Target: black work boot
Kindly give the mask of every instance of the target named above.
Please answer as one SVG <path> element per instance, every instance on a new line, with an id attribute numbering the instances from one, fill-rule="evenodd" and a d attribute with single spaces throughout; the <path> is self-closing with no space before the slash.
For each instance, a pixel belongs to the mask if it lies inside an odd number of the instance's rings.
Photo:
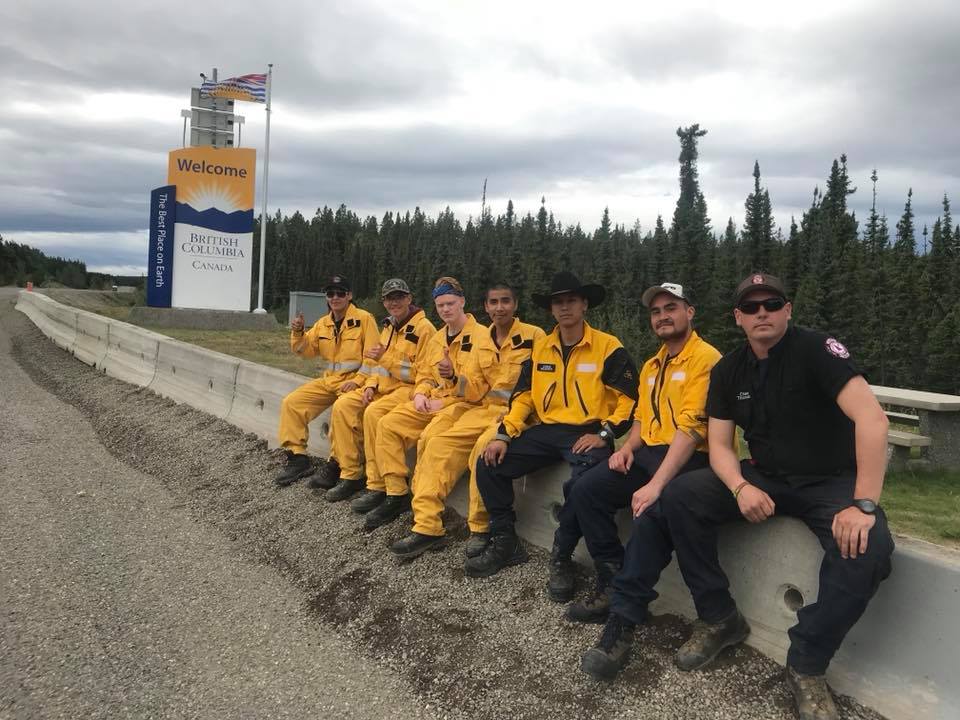
<path id="1" fill-rule="evenodd" d="M 409 535 L 391 544 L 390 550 L 401 559 L 410 560 L 414 559 L 428 550 L 439 550 L 447 545 L 448 541 L 446 535 L 436 536 L 431 536 L 415 532 L 411 532 Z"/>
<path id="2" fill-rule="evenodd" d="M 286 487 L 300 479 L 313 473 L 313 466 L 309 457 L 305 454 L 300 454 L 294 453 L 288 450 L 286 453 L 286 465 L 279 475 L 275 479 L 275 483 L 281 487 Z"/>
<path id="3" fill-rule="evenodd" d="M 686 671 L 699 669 L 707 665 L 724 649 L 742 642 L 750 634 L 750 627 L 740 612 L 735 609 L 728 617 L 717 623 L 711 624 L 698 619 L 694 622 L 692 635 L 679 649 L 675 657 L 675 663 L 679 669 Z"/>
<path id="4" fill-rule="evenodd" d="M 574 622 L 589 623 L 604 623 L 609 615 L 609 591 L 613 578 L 620 569 L 620 565 L 609 563 L 596 563 L 596 586 L 594 592 L 582 603 L 574 603 L 567 608 L 566 615 L 567 619 Z"/>
<path id="5" fill-rule="evenodd" d="M 508 530 L 491 534 L 490 540 L 485 549 L 479 556 L 467 558 L 464 567 L 465 575 L 472 577 L 485 577 L 493 575 L 506 567 L 523 563 L 528 560 L 528 555 L 512 527 Z"/>
<path id="6" fill-rule="evenodd" d="M 339 464 L 335 459 L 331 457 L 317 471 L 309 481 L 309 486 L 314 489 L 331 489 L 340 481 L 340 468 Z"/>
<path id="7" fill-rule="evenodd" d="M 351 500 L 350 504 L 351 510 L 359 514 L 366 514 L 383 503 L 386 498 L 386 491 L 381 491 L 369 490 L 358 497 Z"/>
<path id="8" fill-rule="evenodd" d="M 607 620 L 597 645 L 586 652 L 581 658 L 581 667 L 582 671 L 598 680 L 613 680 L 628 662 L 636 624 L 613 612 Z"/>
<path id="9" fill-rule="evenodd" d="M 563 549 L 555 539 L 551 553 L 548 586 L 549 597 L 555 602 L 569 602 L 574 597 L 575 583 L 575 568 L 572 558 L 572 553 Z"/>
<path id="10" fill-rule="evenodd" d="M 372 530 L 387 524 L 393 521 L 406 511 L 410 509 L 411 499 L 411 495 L 407 493 L 400 496 L 388 496 L 376 507 L 365 515 L 364 524 L 365 529 Z"/>
<path id="11" fill-rule="evenodd" d="M 325 500 L 332 502 L 337 502 L 349 499 L 354 495 L 362 490 L 364 486 L 364 480 L 357 480 L 341 479 L 334 487 L 326 492 L 324 496 Z"/>
<path id="12" fill-rule="evenodd" d="M 479 533 L 471 532 L 465 546 L 464 553 L 467 558 L 479 557 L 487 547 L 490 541 L 490 532 Z"/>
<path id="13" fill-rule="evenodd" d="M 837 720 L 838 714 L 829 688 L 823 675 L 803 675 L 788 665 L 785 672 L 787 684 L 793 695 L 797 707 L 799 720 Z"/>

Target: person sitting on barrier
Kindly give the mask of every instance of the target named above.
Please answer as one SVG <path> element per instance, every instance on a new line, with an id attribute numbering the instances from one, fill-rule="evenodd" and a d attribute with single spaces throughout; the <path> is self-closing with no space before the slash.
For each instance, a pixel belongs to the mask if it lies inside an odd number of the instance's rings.
<path id="1" fill-rule="evenodd" d="M 539 327 L 522 322 L 514 316 L 517 306 L 516 293 L 508 285 L 496 284 L 487 289 L 483 305 L 492 322 L 488 330 L 477 332 L 464 375 L 466 379 L 465 400 L 482 404 L 469 408 L 457 418 L 443 411 L 431 424 L 429 436 L 418 447 L 417 463 L 411 484 L 414 524 L 411 533 L 392 544 L 391 549 L 400 559 L 413 559 L 429 549 L 439 549 L 447 542 L 441 517 L 445 500 L 465 470 L 473 448 L 481 442 L 486 446 L 503 416 L 524 362 L 530 358 L 534 342 L 546 335 Z M 472 532 L 467 544 L 467 556 L 477 555 L 485 548 L 488 535 L 488 517 L 475 487 L 471 484 L 468 509 L 468 524 Z"/>
<path id="2" fill-rule="evenodd" d="M 490 517 L 490 542 L 481 555 L 466 559 L 465 574 L 475 577 L 491 576 L 506 567 L 527 561 L 527 555 L 515 532 L 513 480 L 553 462 L 567 461 L 572 474 L 562 487 L 565 499 L 584 472 L 598 463 L 608 461 L 615 439 L 629 427 L 637 398 L 637 372 L 633 362 L 619 340 L 590 326 L 585 320 L 587 309 L 602 303 L 606 289 L 596 284 L 582 284 L 571 272 L 560 272 L 553 278 L 550 294 L 532 296 L 535 304 L 550 310 L 558 323 L 549 335 L 534 344 L 531 360 L 525 363 L 511 400 L 509 410 L 476 466 L 477 485 Z M 551 554 L 549 591 L 570 583 L 572 554 L 582 534 L 574 509 L 565 502 L 561 510 Z"/>
<path id="3" fill-rule="evenodd" d="M 417 367 L 422 360 L 429 340 L 436 330 L 422 309 L 413 304 L 410 289 L 404 279 L 392 278 L 382 285 L 381 298 L 388 315 L 383 322 L 378 346 L 366 352 L 365 357 L 377 360 L 363 387 L 341 395 L 331 408 L 331 460 L 310 479 L 310 487 L 331 488 L 323 497 L 330 502 L 346 500 L 363 489 L 361 454 L 366 458 L 366 488 L 382 500 L 385 487 L 375 465 L 376 423 L 390 411 L 410 398 Z"/>
<path id="4" fill-rule="evenodd" d="M 672 282 L 647 288 L 640 299 L 648 310 L 652 330 L 663 343 L 656 354 L 645 363 L 639 374 L 638 401 L 630 436 L 606 463 L 600 463 L 582 475 L 574 485 L 567 500 L 573 509 L 596 569 L 596 590 L 582 603 L 567 608 L 567 619 L 580 622 L 605 622 L 608 612 L 608 586 L 622 565 L 624 551 L 619 539 L 615 516 L 618 510 L 630 505 L 634 515 L 639 515 L 657 499 L 665 486 L 678 474 L 708 467 L 706 401 L 710 372 L 722 354 L 698 335 L 691 325 L 695 312 L 683 287 Z M 571 598 L 574 590 L 571 571 L 564 586 L 552 588 L 554 600 Z"/>
<path id="5" fill-rule="evenodd" d="M 464 292 L 459 282 L 452 277 L 442 277 L 437 280 L 432 294 L 438 314 L 444 324 L 431 338 L 424 353 L 423 362 L 418 364 L 413 400 L 400 404 L 377 422 L 375 455 L 377 467 L 385 487 L 385 496 L 364 495 L 350 505 L 356 512 L 365 514 L 364 528 L 373 530 L 394 520 L 410 507 L 411 497 L 407 479 L 409 474 L 405 452 L 416 443 L 418 450 L 445 418 L 456 419 L 475 404 L 467 402 L 464 397 L 467 362 L 477 336 L 483 329 L 470 314 L 465 312 Z"/>
<path id="6" fill-rule="evenodd" d="M 799 517 L 815 535 L 824 549 L 817 601 L 803 607 L 789 633 L 786 679 L 803 720 L 837 717 L 824 674 L 832 657 L 891 569 L 892 540 L 883 510 L 878 505 L 884 477 L 888 420 L 846 347 L 833 336 L 789 325 L 792 309 L 782 282 L 772 275 L 756 273 L 746 278 L 736 289 L 734 316 L 748 342 L 724 356 L 712 370 L 707 403 L 710 467 L 677 477 L 664 490 L 659 501 L 635 520 L 622 571 L 614 578 L 608 620 L 597 646 L 582 656 L 582 670 L 597 678 L 613 678 L 627 662 L 635 625 L 646 621 L 648 604 L 657 596 L 654 587 L 673 550 L 699 615 L 690 638 L 679 650 L 675 662 L 684 671 L 708 665 L 722 649 L 745 640 L 751 630 L 728 591 L 729 583 L 718 561 L 717 526 L 742 518 L 757 524 L 776 514 Z M 736 426 L 742 427 L 753 459 L 740 461 L 732 448 Z"/>
<path id="7" fill-rule="evenodd" d="M 300 312 L 291 323 L 290 347 L 293 352 L 304 357 L 319 357 L 320 377 L 305 383 L 287 395 L 281 403 L 278 438 L 287 455 L 286 468 L 274 479 L 277 485 L 286 486 L 314 472 L 307 451 L 309 423 L 330 406 L 343 393 L 352 391 L 365 382 L 374 364 L 374 360 L 364 358 L 364 352 L 378 345 L 379 337 L 376 321 L 371 314 L 354 306 L 349 282 L 344 276 L 334 275 L 324 288 L 330 312 L 319 319 L 308 331 L 304 332 L 304 317 Z"/>

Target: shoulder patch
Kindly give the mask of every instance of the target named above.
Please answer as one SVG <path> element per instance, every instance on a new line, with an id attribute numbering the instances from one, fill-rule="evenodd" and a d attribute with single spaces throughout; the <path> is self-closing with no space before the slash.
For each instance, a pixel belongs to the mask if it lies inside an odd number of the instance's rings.
<path id="1" fill-rule="evenodd" d="M 825 347 L 830 354 L 842 359 L 847 359 L 851 356 L 848 350 L 840 341 L 832 337 L 828 337 L 825 342 Z"/>

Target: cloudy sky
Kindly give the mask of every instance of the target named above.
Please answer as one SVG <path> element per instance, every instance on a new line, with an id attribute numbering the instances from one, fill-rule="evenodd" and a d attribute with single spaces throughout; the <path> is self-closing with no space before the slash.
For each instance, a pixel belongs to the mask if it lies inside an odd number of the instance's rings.
<path id="1" fill-rule="evenodd" d="M 186 2 L 13 0 L 0 8 L 0 97 L 0 235 L 83 261 L 93 270 L 139 273 L 145 269 L 148 190 L 166 182 L 167 153 L 181 144 L 183 109 L 201 72 L 217 66 L 221 78 L 260 71 L 274 62 L 274 108 L 271 140 L 270 211 L 314 213 L 318 206 L 343 204 L 363 214 L 422 207 L 432 213 L 449 204 L 464 221 L 479 211 L 482 183 L 488 177 L 488 201 L 500 212 L 511 197 L 521 212 L 538 210 L 541 196 L 560 221 L 594 228 L 607 205 L 615 222 L 651 227 L 659 213 L 669 220 L 677 196 L 677 126 L 698 122 L 710 132 L 701 142 L 701 180 L 714 226 L 721 230 L 730 215 L 740 224 L 756 158 L 783 229 L 808 206 L 814 185 L 823 183 L 833 159 L 846 152 L 857 192 L 851 200 L 862 220 L 870 204 L 870 171 L 879 169 L 878 206 L 895 224 L 911 185 L 920 222 L 932 222 L 944 193 L 960 200 L 960 49 L 960 4 L 953 0 L 783 0 L 558 3 L 526 1 L 395 0 Z M 263 147 L 263 106 L 242 103 L 244 146 Z"/>

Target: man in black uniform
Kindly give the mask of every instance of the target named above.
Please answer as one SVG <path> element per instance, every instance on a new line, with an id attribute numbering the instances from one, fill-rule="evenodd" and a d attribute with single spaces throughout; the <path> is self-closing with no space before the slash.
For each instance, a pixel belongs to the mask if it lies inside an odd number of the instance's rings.
<path id="1" fill-rule="evenodd" d="M 659 504 L 636 519 L 622 570 L 614 580 L 609 619 L 599 643 L 582 657 L 582 670 L 596 677 L 612 679 L 627 662 L 635 625 L 646 620 L 648 604 L 656 597 L 654 585 L 675 550 L 681 573 L 692 594 L 698 615 L 691 638 L 679 649 L 675 662 L 683 670 L 696 670 L 710 663 L 722 649 L 745 640 L 750 630 L 728 590 L 728 581 L 718 562 L 717 526 L 741 518 L 757 524 L 777 513 L 799 518 L 815 533 L 824 550 L 817 601 L 800 609 L 797 624 L 791 628 L 786 677 L 802 720 L 836 719 L 836 710 L 823 675 L 849 629 L 858 621 L 881 581 L 889 575 L 893 542 L 879 501 L 886 461 L 887 418 L 842 343 L 824 334 L 788 325 L 792 309 L 779 278 L 756 272 L 737 286 L 734 315 L 748 342 L 726 356 L 713 368 L 707 403 L 710 469 L 683 474 L 666 487 Z M 736 425 L 742 427 L 753 459 L 738 462 L 733 443 Z"/>

